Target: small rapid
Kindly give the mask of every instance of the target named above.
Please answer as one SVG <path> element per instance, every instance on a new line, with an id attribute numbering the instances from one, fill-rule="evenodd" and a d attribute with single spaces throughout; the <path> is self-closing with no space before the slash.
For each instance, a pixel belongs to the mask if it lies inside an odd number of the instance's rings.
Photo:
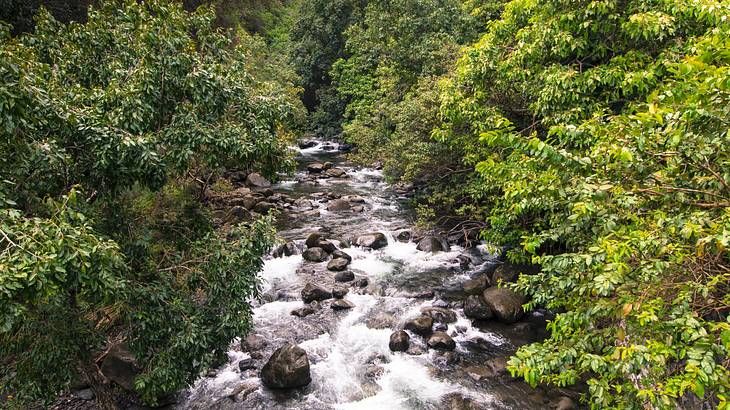
<path id="1" fill-rule="evenodd" d="M 484 245 L 469 250 L 452 244 L 449 251 L 433 253 L 418 250 L 415 242 L 402 235 L 414 225 L 414 214 L 405 195 L 386 183 L 380 171 L 348 163 L 336 144 L 320 142 L 299 151 L 299 169 L 294 176 L 273 186 L 273 192 L 291 196 L 294 205 L 284 209 L 277 221 L 279 237 L 297 247 L 294 255 L 267 258 L 261 276 L 263 280 L 261 300 L 254 301 L 253 334 L 233 343 L 228 353 L 229 363 L 196 381 L 178 407 L 187 409 L 543 409 L 549 399 L 503 373 L 485 377 L 473 370 L 492 360 L 508 356 L 520 344 L 539 339 L 545 317 L 540 311 L 531 313 L 522 326 L 505 326 L 494 323 L 477 323 L 466 317 L 463 310 L 463 285 L 484 265 L 496 261 Z M 353 259 L 347 269 L 353 273 L 359 285 L 351 285 L 344 299 L 355 305 L 350 309 L 335 312 L 324 303 L 313 302 L 314 312 L 305 317 L 294 317 L 291 312 L 306 305 L 301 299 L 301 290 L 308 282 L 330 289 L 336 284 L 326 262 L 316 263 L 303 260 L 304 241 L 311 232 L 321 233 Z M 259 372 L 272 353 L 286 343 L 294 343 L 306 351 L 311 367 L 311 382 L 307 387 L 291 390 L 271 390 L 262 385 Z M 431 350 L 423 337 L 412 334 L 408 352 L 391 352 L 388 340 L 394 331 L 402 329 L 406 321 L 433 307 L 446 308 L 454 312 L 455 320 L 439 326 L 457 342 L 454 351 Z M 351 238 L 371 232 L 383 232 L 387 238 L 388 246 L 374 250 L 349 245 Z M 313 178 L 307 170 L 308 164 L 328 162 L 345 173 L 341 177 Z M 344 211 L 333 210 L 332 202 L 346 197 L 357 206 Z M 471 262 L 464 267 L 465 253 Z"/>

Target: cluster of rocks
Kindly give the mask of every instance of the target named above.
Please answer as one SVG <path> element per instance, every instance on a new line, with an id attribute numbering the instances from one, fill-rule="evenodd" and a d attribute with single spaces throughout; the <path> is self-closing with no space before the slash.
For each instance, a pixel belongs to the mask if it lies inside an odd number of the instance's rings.
<path id="1" fill-rule="evenodd" d="M 348 178 L 346 171 L 342 168 L 334 167 L 333 163 L 329 162 L 320 163 L 318 162 L 307 164 L 307 170 L 309 174 L 314 176 L 319 179 L 334 178 Z"/>
<path id="2" fill-rule="evenodd" d="M 456 343 L 453 338 L 454 334 L 447 334 L 448 324 L 457 322 L 457 316 L 455 312 L 447 308 L 432 306 L 422 308 L 420 316 L 407 320 L 404 324 L 402 329 L 392 333 L 389 342 L 389 347 L 391 351 L 398 352 L 407 352 L 411 348 L 410 343 L 411 338 L 407 331 L 413 334 L 424 338 L 428 347 L 436 350 L 451 351 L 456 348 Z"/>
<path id="3" fill-rule="evenodd" d="M 493 319 L 505 324 L 512 324 L 520 320 L 525 314 L 522 306 L 526 301 L 522 295 L 507 287 L 499 287 L 509 282 L 517 281 L 520 269 L 528 271 L 533 267 L 516 267 L 506 263 L 495 265 L 490 275 L 489 270 L 482 272 L 463 284 L 463 291 L 467 295 L 463 303 L 465 316 L 475 320 L 488 320 Z"/>

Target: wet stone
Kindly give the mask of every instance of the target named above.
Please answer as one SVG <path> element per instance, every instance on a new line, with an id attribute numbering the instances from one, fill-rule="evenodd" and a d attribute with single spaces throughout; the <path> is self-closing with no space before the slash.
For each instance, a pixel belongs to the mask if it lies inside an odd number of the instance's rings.
<path id="1" fill-rule="evenodd" d="M 354 308 L 355 305 L 351 302 L 347 300 L 343 299 L 337 299 L 331 303 L 331 308 L 336 311 L 349 309 Z"/>
<path id="2" fill-rule="evenodd" d="M 313 262 L 323 262 L 329 257 L 327 253 L 324 249 L 318 247 L 314 247 L 306 250 L 303 254 L 303 258 L 308 261 Z"/>
<path id="3" fill-rule="evenodd" d="M 335 274 L 334 278 L 336 282 L 348 282 L 353 281 L 355 277 L 353 272 L 349 271 L 343 271 Z"/>
<path id="4" fill-rule="evenodd" d="M 428 338 L 428 346 L 434 349 L 441 350 L 454 350 L 456 346 L 455 341 L 447 334 L 443 332 L 435 332 Z"/>
<path id="5" fill-rule="evenodd" d="M 425 316 L 421 316 L 407 321 L 404 325 L 404 329 L 423 336 L 432 333 L 433 320 L 431 317 Z"/>
<path id="6" fill-rule="evenodd" d="M 316 312 L 315 311 L 312 307 L 306 306 L 304 307 L 298 308 L 291 311 L 291 315 L 302 318 L 312 314 Z"/>
<path id="7" fill-rule="evenodd" d="M 332 298 L 332 293 L 329 291 L 317 285 L 311 283 L 307 283 L 301 292 L 301 296 L 303 301 L 307 303 L 314 301 L 319 301 L 328 299 Z"/>
<path id="8" fill-rule="evenodd" d="M 404 352 L 408 350 L 410 342 L 410 336 L 406 332 L 401 330 L 391 334 L 389 342 L 389 350 L 396 352 Z"/>
<path id="9" fill-rule="evenodd" d="M 346 269 L 350 262 L 346 259 L 342 258 L 337 258 L 330 260 L 327 266 L 327 269 L 331 271 L 342 271 Z"/>
<path id="10" fill-rule="evenodd" d="M 347 294 L 349 290 L 349 289 L 343 286 L 335 286 L 337 287 L 333 288 L 332 294 L 334 298 L 339 299 L 340 299 L 344 298 Z"/>
<path id="11" fill-rule="evenodd" d="M 350 262 L 352 261 L 352 257 L 350 255 L 343 251 L 339 250 L 336 250 L 332 252 L 332 257 L 334 258 L 338 258 L 348 260 L 346 261 Z"/>
<path id="12" fill-rule="evenodd" d="M 456 313 L 452 310 L 446 308 L 432 307 L 425 307 L 421 309 L 421 313 L 426 316 L 431 317 L 435 321 L 443 323 L 452 323 L 456 322 L 457 318 Z"/>

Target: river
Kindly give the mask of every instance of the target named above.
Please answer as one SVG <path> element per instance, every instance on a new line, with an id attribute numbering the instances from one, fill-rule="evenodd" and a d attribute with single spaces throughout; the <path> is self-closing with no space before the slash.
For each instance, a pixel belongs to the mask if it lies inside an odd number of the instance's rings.
<path id="1" fill-rule="evenodd" d="M 293 178 L 273 185 L 273 191 L 300 200 L 278 217 L 278 235 L 286 241 L 294 241 L 299 251 L 305 248 L 304 241 L 311 232 L 320 232 L 353 258 L 349 268 L 358 279 L 367 278 L 367 286 L 350 285 L 345 299 L 355 305 L 352 309 L 337 311 L 330 309 L 328 301 L 321 302 L 313 314 L 300 318 L 289 313 L 304 306 L 300 293 L 307 282 L 330 288 L 334 285 L 333 273 L 326 269 L 327 263 L 306 262 L 300 253 L 276 258 L 268 256 L 263 271 L 263 297 L 255 303 L 253 336 L 230 346 L 228 363 L 195 383 L 177 406 L 184 409 L 534 409 L 556 408 L 557 393 L 535 389 L 499 370 L 492 372 L 486 364 L 503 362 L 518 346 L 543 337 L 546 312 L 536 310 L 515 325 L 503 325 L 494 321 L 472 322 L 463 313 L 463 284 L 487 265 L 499 263 L 484 244 L 467 250 L 453 244 L 448 252 L 431 253 L 417 250 L 415 242 L 395 239 L 397 235 L 412 227 L 415 217 L 407 198 L 385 182 L 380 171 L 353 165 L 332 145 L 319 142 L 313 147 L 298 150 L 299 169 Z M 454 351 L 429 350 L 424 338 L 411 333 L 411 346 L 407 352 L 392 352 L 389 348 L 389 335 L 403 327 L 404 322 L 420 315 L 422 307 L 443 306 L 456 314 L 456 322 L 441 325 L 457 344 Z M 261 383 L 260 370 L 273 351 L 286 343 L 293 343 L 306 350 L 311 366 L 311 382 L 307 387 L 284 391 L 266 389 Z M 377 250 L 343 246 L 348 239 L 369 232 L 383 232 L 389 245 Z M 334 167 L 347 171 L 344 178 L 312 179 L 306 166 L 315 163 L 331 162 Z M 355 210 L 328 211 L 333 199 L 341 197 L 354 201 Z M 253 362 L 253 369 L 240 370 L 240 361 Z"/>

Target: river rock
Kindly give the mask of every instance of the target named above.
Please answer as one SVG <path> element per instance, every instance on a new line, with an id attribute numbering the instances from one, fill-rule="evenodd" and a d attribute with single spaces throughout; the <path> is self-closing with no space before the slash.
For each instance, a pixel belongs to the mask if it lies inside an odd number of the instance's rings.
<path id="1" fill-rule="evenodd" d="M 303 254 L 303 258 L 308 261 L 313 262 L 323 262 L 327 260 L 328 256 L 327 252 L 323 249 L 318 247 L 314 247 L 306 250 Z"/>
<path id="2" fill-rule="evenodd" d="M 242 371 L 253 369 L 256 367 L 254 362 L 252 358 L 248 357 L 248 358 L 241 359 L 238 364 L 239 366 L 239 370 Z"/>
<path id="3" fill-rule="evenodd" d="M 509 264 L 500 264 L 495 270 L 492 275 L 492 281 L 496 286 L 500 283 L 516 282 L 520 273 L 515 269 L 513 265 Z"/>
<path id="4" fill-rule="evenodd" d="M 481 295 L 484 290 L 490 286 L 489 278 L 485 275 L 481 275 L 473 279 L 466 281 L 463 286 L 464 292 L 468 295 Z"/>
<path id="5" fill-rule="evenodd" d="M 389 342 L 389 347 L 391 351 L 396 352 L 404 352 L 408 350 L 410 342 L 410 337 L 405 331 L 401 330 L 395 332 L 391 334 Z"/>
<path id="6" fill-rule="evenodd" d="M 522 296 L 511 289 L 505 288 L 499 288 L 493 287 L 485 290 L 482 295 L 484 301 L 500 322 L 508 324 L 516 322 L 523 316 L 524 312 L 522 306 L 524 300 Z"/>
<path id="7" fill-rule="evenodd" d="M 276 209 L 276 205 L 270 202 L 262 201 L 263 202 L 258 202 L 254 207 L 254 211 L 261 214 L 267 214 L 272 210 Z"/>
<path id="8" fill-rule="evenodd" d="M 404 329 L 409 330 L 416 334 L 424 336 L 429 334 L 432 332 L 433 322 L 433 318 L 426 316 L 422 316 L 415 318 L 408 321 L 404 324 Z"/>
<path id="9" fill-rule="evenodd" d="M 250 186 L 261 188 L 267 188 L 271 186 L 271 182 L 269 181 L 258 173 L 252 173 L 247 176 L 246 180 L 246 184 Z"/>
<path id="10" fill-rule="evenodd" d="M 384 247 L 388 245 L 388 241 L 386 236 L 383 233 L 377 232 L 359 236 L 356 241 L 358 246 L 374 249 L 379 249 Z"/>
<path id="11" fill-rule="evenodd" d="M 353 272 L 349 271 L 342 271 L 335 274 L 334 278 L 336 282 L 348 282 L 353 281 L 355 277 Z"/>
<path id="12" fill-rule="evenodd" d="M 229 211 L 226 217 L 226 220 L 232 222 L 239 222 L 243 221 L 247 219 L 251 216 L 249 212 L 245 207 L 236 205 L 232 207 Z"/>
<path id="13" fill-rule="evenodd" d="M 318 246 L 319 242 L 324 239 L 326 239 L 320 234 L 315 232 L 310 234 L 309 234 L 305 241 L 305 244 L 307 248 L 319 247 Z"/>
<path id="14" fill-rule="evenodd" d="M 456 313 L 452 310 L 445 308 L 435 307 L 425 307 L 421 308 L 421 313 L 425 316 L 431 317 L 435 321 L 443 323 L 453 323 L 457 321 L 457 317 Z"/>
<path id="15" fill-rule="evenodd" d="M 330 253 L 331 253 L 337 250 L 336 246 L 331 241 L 324 239 L 322 239 L 318 242 L 317 247 L 322 248 L 325 252 Z"/>
<path id="16" fill-rule="evenodd" d="M 317 145 L 317 142 L 313 140 L 304 140 L 306 141 L 301 141 L 298 145 L 300 149 L 304 149 L 311 148 Z"/>
<path id="17" fill-rule="evenodd" d="M 467 317 L 478 320 L 487 320 L 492 318 L 493 314 L 490 308 L 486 304 L 480 295 L 471 295 L 465 300 L 464 307 L 464 313 Z"/>
<path id="18" fill-rule="evenodd" d="M 398 231 L 395 235 L 396 239 L 400 242 L 409 242 L 411 238 L 411 232 L 408 230 L 400 230 L 402 231 Z"/>
<path id="19" fill-rule="evenodd" d="M 307 283 L 301 292 L 302 299 L 305 303 L 309 303 L 313 301 L 319 301 L 328 299 L 332 298 L 332 293 L 324 288 L 311 283 Z"/>
<path id="20" fill-rule="evenodd" d="M 448 251 L 450 250 L 450 246 L 448 244 L 443 238 L 439 238 L 434 236 L 426 236 L 417 243 L 417 249 L 421 251 L 437 253 L 437 252 Z"/>
<path id="21" fill-rule="evenodd" d="M 344 271 L 347 267 L 349 263 L 350 262 L 346 259 L 342 258 L 335 258 L 330 261 L 327 266 L 327 269 L 331 271 Z"/>
<path id="22" fill-rule="evenodd" d="M 361 288 L 364 288 L 368 286 L 369 284 L 369 280 L 366 278 L 359 278 L 353 285 L 353 286 Z"/>
<path id="23" fill-rule="evenodd" d="M 307 171 L 310 173 L 321 173 L 325 171 L 325 165 L 321 163 L 312 163 L 307 165 Z"/>
<path id="24" fill-rule="evenodd" d="M 349 291 L 349 289 L 343 286 L 335 286 L 333 289 L 332 294 L 334 298 L 338 299 L 342 299 L 346 296 Z"/>
<path id="25" fill-rule="evenodd" d="M 276 248 L 272 253 L 273 257 L 279 258 L 285 256 L 289 256 L 297 254 L 298 250 L 297 245 L 292 241 L 290 241 Z"/>
<path id="26" fill-rule="evenodd" d="M 291 311 L 291 315 L 302 318 L 312 314 L 316 312 L 315 311 L 312 307 L 308 306 L 303 306 L 305 307 L 298 308 Z"/>
<path id="27" fill-rule="evenodd" d="M 134 381 L 139 372 L 139 370 L 136 359 L 125 343 L 117 343 L 110 348 L 103 361 L 100 369 L 102 374 L 109 380 L 114 382 L 129 392 L 134 390 Z"/>
<path id="28" fill-rule="evenodd" d="M 331 168 L 325 172 L 326 175 L 330 177 L 336 178 L 340 178 L 345 176 L 346 175 L 346 171 L 340 168 Z"/>
<path id="29" fill-rule="evenodd" d="M 346 260 L 349 262 L 353 261 L 352 260 L 352 257 L 348 254 L 340 250 L 334 250 L 336 251 L 332 252 L 332 257 L 335 258 L 341 258 Z"/>
<path id="30" fill-rule="evenodd" d="M 350 209 L 351 207 L 350 203 L 346 200 L 341 199 L 337 199 L 330 202 L 327 207 L 327 210 L 333 212 L 345 211 Z"/>
<path id="31" fill-rule="evenodd" d="M 351 302 L 347 300 L 343 299 L 337 299 L 331 303 L 331 308 L 336 311 L 349 309 L 354 308 L 355 305 Z"/>
<path id="32" fill-rule="evenodd" d="M 299 208 L 305 208 L 310 209 L 314 207 L 314 205 L 312 201 L 308 199 L 304 198 L 297 198 L 293 203 L 293 205 Z"/>
<path id="33" fill-rule="evenodd" d="M 308 385 L 311 381 L 310 366 L 307 354 L 302 348 L 292 344 L 287 344 L 274 351 L 267 363 L 263 367 L 260 374 L 262 383 L 267 387 L 275 389 L 287 389 L 301 387 Z"/>
<path id="34" fill-rule="evenodd" d="M 454 350 L 456 346 L 455 341 L 447 334 L 443 332 L 434 332 L 429 338 L 427 343 L 429 347 L 439 350 Z"/>

